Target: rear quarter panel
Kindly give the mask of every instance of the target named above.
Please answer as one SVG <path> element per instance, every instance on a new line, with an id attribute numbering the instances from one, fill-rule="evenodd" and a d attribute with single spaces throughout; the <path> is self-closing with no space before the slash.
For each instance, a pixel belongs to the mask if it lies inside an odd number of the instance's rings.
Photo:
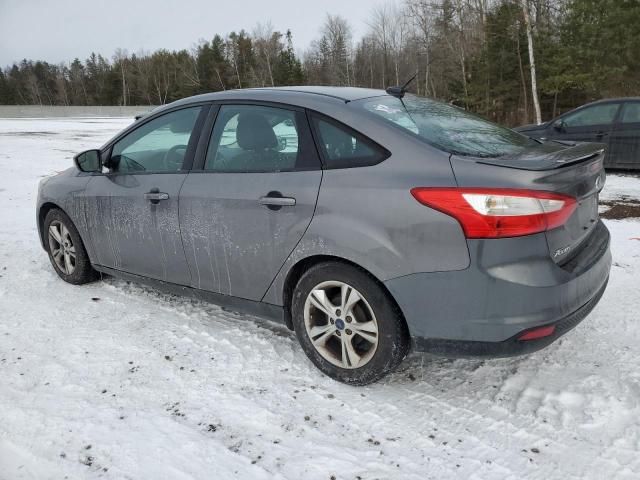
<path id="1" fill-rule="evenodd" d="M 330 255 L 350 261 L 364 268 L 381 281 L 414 273 L 459 270 L 469 267 L 469 253 L 463 231 L 457 221 L 446 215 L 419 204 L 410 193 L 411 188 L 422 186 L 456 186 L 447 154 L 436 150 L 414 138 L 394 129 L 363 121 L 356 123 L 354 119 L 332 115 L 339 120 L 356 126 L 358 130 L 387 148 L 392 154 L 388 159 L 375 166 L 325 170 L 314 216 L 305 234 L 285 263 L 263 298 L 268 303 L 282 305 L 282 293 L 288 272 L 301 260 L 318 255 Z"/>

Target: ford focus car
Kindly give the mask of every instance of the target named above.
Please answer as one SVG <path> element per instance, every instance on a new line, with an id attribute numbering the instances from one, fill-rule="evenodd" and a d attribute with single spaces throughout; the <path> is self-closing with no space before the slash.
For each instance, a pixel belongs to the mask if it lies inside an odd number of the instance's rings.
<path id="1" fill-rule="evenodd" d="M 284 322 L 296 335 L 308 358 L 325 374 L 345 383 L 366 385 L 396 368 L 411 349 L 450 356 L 504 356 L 531 352 L 544 347 L 576 325 L 594 308 L 606 287 L 611 261 L 608 230 L 598 217 L 598 194 L 604 184 L 603 145 L 588 143 L 565 144 L 537 141 L 448 105 L 390 90 L 318 87 L 291 87 L 231 91 L 201 95 L 163 106 L 140 118 L 101 148 L 76 155 L 74 167 L 40 182 L 36 216 L 42 244 L 57 274 L 68 283 L 81 284 L 97 279 L 102 272 Z"/>

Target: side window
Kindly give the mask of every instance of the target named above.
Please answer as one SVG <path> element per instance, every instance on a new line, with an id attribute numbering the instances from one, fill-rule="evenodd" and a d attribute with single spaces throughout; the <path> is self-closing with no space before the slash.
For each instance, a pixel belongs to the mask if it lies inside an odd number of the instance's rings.
<path id="1" fill-rule="evenodd" d="M 266 106 L 250 105 L 222 105 L 219 111 L 206 155 L 205 170 L 220 172 L 276 172 L 305 168 L 305 163 L 317 160 L 306 150 L 311 142 L 308 138 L 305 115 L 291 110 Z"/>
<path id="2" fill-rule="evenodd" d="M 117 142 L 112 148 L 111 161 L 114 171 L 121 173 L 136 173 L 148 171 L 157 172 L 175 172 L 181 169 L 196 121 L 202 108 L 198 106 L 184 109 L 165 114 L 141 126 Z"/>
<path id="3" fill-rule="evenodd" d="M 612 124 L 615 118 L 619 105 L 617 102 L 612 104 L 608 104 L 596 105 L 585 108 L 573 114 L 571 114 L 562 119 L 567 127 L 586 127 L 590 126 Z"/>
<path id="4" fill-rule="evenodd" d="M 640 123 L 640 102 L 634 102 L 632 103 L 628 103 L 624 104 L 622 118 L 622 123 L 626 124 L 629 123 Z"/>
<path id="5" fill-rule="evenodd" d="M 388 152 L 380 147 L 370 140 L 347 127 L 322 118 L 314 117 L 313 122 L 317 133 L 319 137 L 318 140 L 328 168 L 343 168 L 372 165 L 379 163 L 388 157 Z"/>

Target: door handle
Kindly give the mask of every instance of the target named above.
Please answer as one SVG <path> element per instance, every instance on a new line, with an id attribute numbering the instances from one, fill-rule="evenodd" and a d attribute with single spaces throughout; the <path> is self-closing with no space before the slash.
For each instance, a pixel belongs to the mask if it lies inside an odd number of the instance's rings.
<path id="1" fill-rule="evenodd" d="M 600 138 L 604 137 L 609 136 L 609 133 L 607 132 L 599 132 L 595 135 Z"/>
<path id="2" fill-rule="evenodd" d="M 169 198 L 169 194 L 163 192 L 159 192 L 159 188 L 152 188 L 150 191 L 144 194 L 144 198 L 153 204 L 157 204 L 162 200 L 168 200 Z"/>
<path id="3" fill-rule="evenodd" d="M 283 206 L 295 206 L 296 202 L 295 198 L 289 197 L 271 197 L 265 196 L 260 198 L 260 202 L 262 205 Z"/>
<path id="4" fill-rule="evenodd" d="M 278 210 L 284 206 L 296 206 L 296 199 L 292 197 L 285 197 L 279 192 L 269 192 L 269 194 L 260 198 L 259 203 L 266 206 L 270 209 L 274 210 Z"/>

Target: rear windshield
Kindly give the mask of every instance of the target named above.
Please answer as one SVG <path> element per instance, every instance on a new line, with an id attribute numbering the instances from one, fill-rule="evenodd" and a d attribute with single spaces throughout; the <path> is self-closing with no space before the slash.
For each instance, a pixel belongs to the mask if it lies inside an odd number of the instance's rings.
<path id="1" fill-rule="evenodd" d="M 496 157 L 515 153 L 537 143 L 527 137 L 507 128 L 502 127 L 456 107 L 424 98 L 407 95 L 402 100 L 391 96 L 374 97 L 359 103 L 362 107 L 392 124 L 400 127 L 414 134 L 435 147 L 451 153 L 469 156 Z"/>

